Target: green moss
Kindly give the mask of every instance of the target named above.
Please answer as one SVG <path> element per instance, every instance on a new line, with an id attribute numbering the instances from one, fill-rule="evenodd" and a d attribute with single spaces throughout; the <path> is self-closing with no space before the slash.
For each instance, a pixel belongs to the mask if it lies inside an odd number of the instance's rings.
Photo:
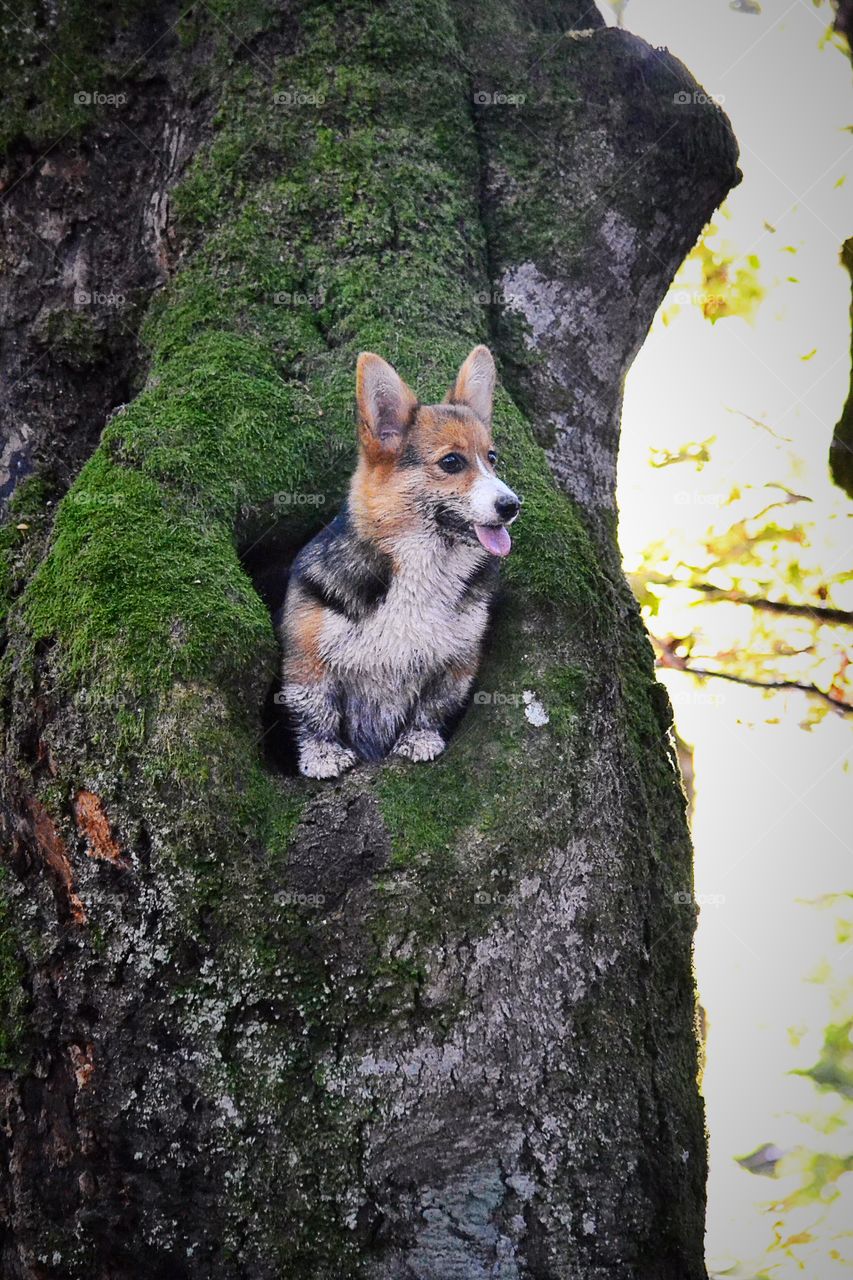
<path id="1" fill-rule="evenodd" d="M 528 425 L 518 412 L 501 400 L 498 405 L 495 438 L 501 450 L 502 468 L 515 489 L 524 497 L 524 511 L 514 530 L 514 548 L 504 567 L 504 578 L 514 591 L 537 601 L 584 610 L 608 610 L 609 591 L 584 525 L 576 509 L 556 488 L 541 448 L 533 439 Z"/>
<path id="2" fill-rule="evenodd" d="M 575 730 L 584 715 L 589 676 L 566 657 L 572 640 L 565 616 L 556 610 L 548 618 L 549 645 L 543 649 L 534 631 L 543 619 L 514 598 L 498 617 L 489 652 L 479 674 L 473 701 L 444 754 L 428 768 L 398 762 L 384 767 L 375 785 L 385 823 L 392 837 L 393 866 L 416 874 L 417 889 L 409 885 L 408 915 L 422 945 L 455 924 L 466 929 L 475 920 L 498 912 L 527 867 L 535 867 L 542 844 L 568 837 L 574 801 L 571 777 L 583 758 L 584 742 Z M 391 933 L 398 923 L 393 882 L 388 888 L 385 928 Z M 543 709 L 548 719 L 544 724 L 532 713 Z M 555 786 L 555 775 L 564 780 Z"/>
<path id="3" fill-rule="evenodd" d="M 5 94 L 3 127 L 0 133 L 0 147 L 4 148 L 23 135 L 38 144 L 51 141 L 70 131 L 79 131 L 92 122 L 99 109 L 89 99 L 93 93 L 120 92 L 116 87 L 118 68 L 102 55 L 114 23 L 125 26 L 135 7 L 132 3 L 122 7 L 106 2 L 87 3 L 83 0 L 67 0 L 48 17 L 34 0 L 13 16 L 11 12 L 1 20 L 4 32 L 0 57 Z"/>
<path id="4" fill-rule="evenodd" d="M 49 480 L 41 474 L 32 474 L 19 483 L 9 503 L 6 520 L 0 527 L 0 649 L 5 639 L 5 623 L 8 612 L 16 595 L 34 568 L 53 514 L 51 507 L 53 488 Z"/>
<path id="5" fill-rule="evenodd" d="M 478 827 L 491 798 L 477 783 L 475 751 L 482 734 L 466 725 L 466 733 L 475 735 L 474 743 L 464 743 L 464 735 L 458 735 L 453 747 L 429 769 L 410 768 L 399 762 L 384 768 L 377 788 L 385 822 L 392 834 L 395 862 L 403 866 L 412 859 L 427 860 L 446 854 L 458 833 L 465 827 Z"/>
<path id="6" fill-rule="evenodd" d="M 653 652 L 647 637 L 640 626 L 636 625 L 626 635 L 623 647 L 620 674 L 623 699 L 627 714 L 627 726 L 631 741 L 639 758 L 645 762 L 648 757 L 658 758 L 661 754 L 655 749 L 672 728 L 672 713 L 666 689 L 655 679 Z"/>
<path id="7" fill-rule="evenodd" d="M 95 924 L 89 930 L 88 938 L 89 944 L 94 955 L 99 958 L 104 957 L 107 953 L 107 940 L 103 929 L 99 925 Z"/>
<path id="8" fill-rule="evenodd" d="M 643 794 L 645 811 L 651 816 L 648 834 L 649 857 L 656 863 L 655 875 L 661 879 L 669 902 L 678 902 L 674 896 L 692 884 L 692 864 L 689 840 L 686 835 L 684 816 L 686 804 L 679 782 L 679 769 L 672 732 L 673 718 L 667 690 L 655 677 L 653 650 L 639 619 L 635 617 L 632 626 L 626 630 L 620 650 L 619 675 L 628 741 L 635 758 L 635 787 Z M 693 926 L 690 914 L 675 906 L 673 927 L 689 937 Z"/>
<path id="9" fill-rule="evenodd" d="M 54 495 L 54 487 L 47 477 L 39 473 L 33 473 L 25 478 L 17 487 L 8 504 L 9 522 L 20 521 L 40 516 L 45 506 Z"/>
<path id="10" fill-rule="evenodd" d="M 42 146 L 108 123 L 130 110 L 133 98 L 150 71 L 149 50 L 166 40 L 167 59 L 175 48 L 207 41 L 206 56 L 195 60 L 189 67 L 190 92 L 210 91 L 231 63 L 233 48 L 261 33 L 279 13 L 269 0 L 219 0 L 184 11 L 173 31 L 165 10 L 158 38 L 151 40 L 151 9 L 141 0 L 61 0 L 47 9 L 35 0 L 28 0 L 13 13 L 9 9 L 0 21 L 4 38 L 0 47 L 0 66 L 4 88 L 4 112 L 0 136 L 0 152 L 22 138 Z"/>

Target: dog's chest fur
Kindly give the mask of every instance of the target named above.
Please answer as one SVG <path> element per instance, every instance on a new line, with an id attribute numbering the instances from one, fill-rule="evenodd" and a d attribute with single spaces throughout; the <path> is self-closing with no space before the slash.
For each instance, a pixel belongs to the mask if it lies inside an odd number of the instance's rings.
<path id="1" fill-rule="evenodd" d="M 464 663 L 475 657 L 488 617 L 488 600 L 483 594 L 471 595 L 470 584 L 476 580 L 483 564 L 483 553 L 478 548 L 458 543 L 447 544 L 434 536 L 418 533 L 402 537 L 395 543 L 392 574 L 385 595 L 365 617 L 354 620 L 330 611 L 325 620 L 319 646 L 323 659 L 341 674 L 370 684 L 374 679 L 390 692 L 389 686 L 412 686 L 455 663 Z"/>

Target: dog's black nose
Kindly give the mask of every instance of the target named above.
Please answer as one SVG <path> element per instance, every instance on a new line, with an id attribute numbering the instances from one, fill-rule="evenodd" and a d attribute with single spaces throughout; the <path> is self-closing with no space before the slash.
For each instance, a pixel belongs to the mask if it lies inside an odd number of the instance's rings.
<path id="1" fill-rule="evenodd" d="M 504 522 L 508 522 L 518 514 L 520 507 L 520 503 L 518 499 L 514 497 L 502 497 L 496 500 L 495 507 L 499 518 Z"/>

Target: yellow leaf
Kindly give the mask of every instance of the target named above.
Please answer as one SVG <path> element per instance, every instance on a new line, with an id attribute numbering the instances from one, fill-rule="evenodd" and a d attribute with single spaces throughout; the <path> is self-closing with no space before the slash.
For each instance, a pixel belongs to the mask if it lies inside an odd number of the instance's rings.
<path id="1" fill-rule="evenodd" d="M 783 1249 L 792 1245 L 808 1243 L 812 1241 L 814 1237 L 809 1231 L 803 1231 L 790 1236 L 782 1245 Z"/>

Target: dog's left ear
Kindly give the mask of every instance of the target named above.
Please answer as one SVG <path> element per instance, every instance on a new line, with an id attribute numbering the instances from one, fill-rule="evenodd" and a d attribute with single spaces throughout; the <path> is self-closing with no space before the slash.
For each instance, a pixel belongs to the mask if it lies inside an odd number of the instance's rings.
<path id="1" fill-rule="evenodd" d="M 460 368 L 456 381 L 446 397 L 446 402 L 453 404 L 466 404 L 487 427 L 491 426 L 493 399 L 496 376 L 495 362 L 490 351 L 485 345 L 478 345 L 470 353 Z"/>
<path id="2" fill-rule="evenodd" d="M 370 456 L 392 456 L 400 451 L 418 401 L 416 396 L 391 365 L 375 353 L 361 352 L 357 362 L 356 391 L 360 422 L 360 440 Z"/>

